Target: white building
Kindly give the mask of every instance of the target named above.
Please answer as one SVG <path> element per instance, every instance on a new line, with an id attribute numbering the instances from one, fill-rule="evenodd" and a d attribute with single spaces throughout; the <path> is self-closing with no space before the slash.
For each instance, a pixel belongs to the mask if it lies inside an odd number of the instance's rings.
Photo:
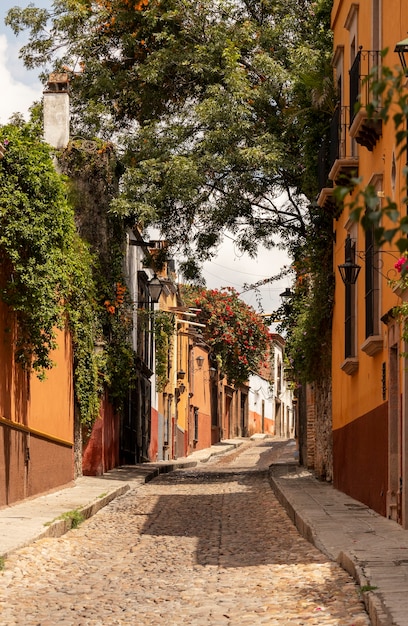
<path id="1" fill-rule="evenodd" d="M 265 367 L 257 374 L 249 376 L 249 397 L 248 430 L 249 436 L 256 433 L 261 433 L 289 438 L 293 438 L 295 434 L 295 417 L 293 407 L 293 391 L 290 383 L 286 378 L 284 364 L 284 351 L 285 341 L 279 334 L 270 333 L 271 342 L 270 363 L 269 367 Z"/>

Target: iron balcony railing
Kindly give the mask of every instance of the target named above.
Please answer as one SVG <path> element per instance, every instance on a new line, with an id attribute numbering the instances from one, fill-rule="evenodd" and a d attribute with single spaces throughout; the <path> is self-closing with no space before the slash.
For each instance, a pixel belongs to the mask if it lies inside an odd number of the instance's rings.
<path id="1" fill-rule="evenodd" d="M 328 177 L 331 170 L 334 164 L 337 159 L 344 159 L 351 156 L 351 151 L 348 147 L 348 135 L 350 111 L 349 107 L 338 105 L 335 110 L 327 133 L 319 150 L 318 157 L 318 176 L 319 188 L 332 187 L 333 183 Z"/>
<path id="2" fill-rule="evenodd" d="M 381 56 L 380 51 L 374 50 L 364 50 L 360 48 L 349 72 L 350 82 L 350 127 L 360 106 L 365 107 L 372 101 L 372 87 L 373 81 L 378 79 L 380 70 L 380 66 Z"/>

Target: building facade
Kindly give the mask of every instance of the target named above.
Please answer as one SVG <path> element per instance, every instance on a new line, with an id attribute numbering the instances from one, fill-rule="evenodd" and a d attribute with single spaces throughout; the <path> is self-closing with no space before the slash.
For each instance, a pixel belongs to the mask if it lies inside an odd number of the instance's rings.
<path id="1" fill-rule="evenodd" d="M 370 0 L 366 2 L 334 0 L 331 17 L 334 36 L 333 68 L 338 101 L 328 134 L 319 168 L 321 191 L 317 203 L 326 210 L 333 211 L 335 294 L 332 343 L 333 482 L 335 487 L 366 504 L 381 514 L 408 526 L 407 434 L 406 379 L 406 364 L 401 343 L 399 323 L 392 310 L 401 302 L 389 279 L 397 278 L 394 266 L 400 254 L 392 245 L 377 246 L 373 227 L 363 228 L 360 222 L 351 219 L 349 204 L 356 200 L 369 225 L 369 213 L 379 208 L 387 198 L 395 202 L 400 212 L 406 212 L 404 199 L 406 157 L 400 158 L 392 117 L 388 123 L 371 115 L 378 105 L 371 90 L 372 82 L 379 74 L 381 65 L 393 68 L 399 64 L 398 55 L 394 53 L 396 43 L 405 38 L 408 27 L 408 5 L 402 0 Z M 343 209 L 337 209 L 333 197 L 334 187 L 351 185 L 352 190 L 345 196 Z M 369 186 L 373 190 L 371 203 L 364 203 L 358 194 Z"/>
<path id="2" fill-rule="evenodd" d="M 256 375 L 251 375 L 249 379 L 249 409 L 248 434 L 262 433 L 287 438 L 294 438 L 296 429 L 293 401 L 293 388 L 288 376 L 288 369 L 285 365 L 285 339 L 277 333 L 271 333 L 269 355 L 267 362 Z"/>

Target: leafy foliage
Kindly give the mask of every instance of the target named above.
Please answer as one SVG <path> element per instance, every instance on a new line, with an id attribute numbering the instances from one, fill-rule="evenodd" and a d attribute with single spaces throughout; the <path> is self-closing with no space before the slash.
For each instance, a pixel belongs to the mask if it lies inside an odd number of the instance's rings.
<path id="1" fill-rule="evenodd" d="M 89 232 L 83 215 L 76 214 L 67 200 L 68 196 L 78 204 L 74 178 L 80 170 L 88 180 L 88 185 L 98 185 L 103 175 L 105 188 L 113 188 L 114 175 L 110 170 L 110 161 L 105 159 L 106 151 L 101 148 L 90 156 L 78 143 L 60 156 L 60 165 L 71 178 L 68 185 L 56 171 L 49 149 L 41 140 L 41 128 L 36 124 L 15 123 L 0 128 L 0 140 L 5 153 L 0 163 L 0 257 L 4 271 L 1 284 L 1 298 L 15 312 L 17 322 L 16 359 L 24 368 L 35 370 L 41 378 L 53 366 L 52 351 L 56 346 L 56 329 L 68 327 L 71 333 L 74 352 L 74 378 L 75 398 L 83 426 L 90 427 L 98 414 L 102 390 L 106 383 L 112 401 L 119 411 L 135 375 L 135 356 L 130 343 L 132 313 L 122 275 L 124 226 L 115 219 L 110 221 L 108 243 L 104 248 L 98 238 L 86 242 L 77 232 L 77 220 L 85 234 Z M 93 221 L 91 230 L 94 237 L 99 228 Z M 94 350 L 98 344 L 103 350 Z"/>
<path id="2" fill-rule="evenodd" d="M 72 331 L 75 354 L 75 386 L 76 396 L 83 422 L 91 422 L 96 416 L 98 407 L 97 368 L 94 352 L 94 340 L 97 330 L 91 269 L 94 261 L 86 245 L 77 235 L 73 211 L 66 199 L 66 186 L 56 171 L 48 147 L 41 141 L 41 129 L 35 124 L 15 123 L 0 128 L 0 141 L 5 147 L 5 154 L 0 163 L 0 257 L 4 271 L 1 288 L 1 298 L 15 312 L 17 321 L 16 358 L 23 367 L 35 370 L 41 378 L 52 365 L 52 351 L 56 346 L 56 328 L 63 329 L 67 323 Z"/>
<path id="3" fill-rule="evenodd" d="M 233 288 L 207 290 L 187 286 L 183 288 L 185 300 L 188 304 L 200 309 L 197 320 L 204 325 L 203 336 L 217 358 L 220 370 L 227 375 L 228 380 L 237 384 L 247 381 L 250 374 L 258 372 L 261 365 L 267 356 L 270 343 L 269 332 L 262 319 L 254 310 L 243 302 Z"/>
<path id="4" fill-rule="evenodd" d="M 190 258 L 189 268 L 194 269 L 191 258 L 206 258 L 217 245 L 225 229 L 233 233 L 240 248 L 254 255 L 259 242 L 273 247 L 278 236 L 291 240 L 306 236 L 310 210 L 301 192 L 311 197 L 317 189 L 310 173 L 316 166 L 316 144 L 332 112 L 333 92 L 330 76 L 330 0 L 276 0 L 272 2 L 165 0 L 55 0 L 52 12 L 34 8 L 10 10 L 7 20 L 17 34 L 21 29 L 30 29 L 30 41 L 21 51 L 28 68 L 49 63 L 70 68 L 75 127 L 82 136 L 111 135 L 113 131 L 127 131 L 121 141 L 126 166 L 122 196 L 112 203 L 115 211 L 144 225 L 157 224 L 166 239 Z"/>
<path id="5" fill-rule="evenodd" d="M 292 300 L 284 304 L 277 313 L 281 320 L 278 330 L 286 336 L 285 351 L 296 381 L 301 384 L 320 380 L 330 375 L 331 361 L 331 341 L 332 313 L 334 301 L 334 277 L 332 271 L 332 219 L 330 215 L 317 212 L 309 231 L 310 235 L 304 247 L 298 249 L 298 254 L 293 268 L 295 273 L 295 283 Z"/>
<path id="6" fill-rule="evenodd" d="M 117 173 L 118 165 L 114 149 L 110 142 L 74 139 L 58 157 L 59 166 L 69 179 L 69 194 L 75 209 L 77 227 L 92 251 L 94 262 L 89 265 L 89 291 L 92 295 L 93 309 L 89 313 L 93 316 L 95 333 L 93 340 L 98 346 L 96 357 L 96 368 L 90 370 L 94 373 L 93 383 L 101 392 L 105 383 L 111 403 L 121 413 L 128 393 L 135 383 L 136 373 L 136 357 L 131 342 L 131 334 L 133 326 L 133 308 L 123 275 L 125 231 L 123 220 L 108 213 L 110 199 L 117 193 Z M 84 369 L 85 380 L 89 380 L 90 375 Z"/>
<path id="7" fill-rule="evenodd" d="M 169 361 L 171 354 L 172 339 L 175 332 L 175 316 L 165 311 L 154 312 L 154 325 L 153 329 L 155 341 L 155 355 L 157 390 L 163 392 L 169 380 L 168 376 L 169 368 Z"/>
<path id="8" fill-rule="evenodd" d="M 330 63 L 332 48 L 330 25 L 331 0 L 228 1 L 154 0 L 54 0 L 53 13 L 38 9 L 12 9 L 6 19 L 16 33 L 23 29 L 30 30 L 30 41 L 21 51 L 27 67 L 50 65 L 59 69 L 69 67 L 75 131 L 85 137 L 115 137 L 123 153 L 124 175 L 121 182 L 121 195 L 111 202 L 115 214 L 143 226 L 158 225 L 164 238 L 187 258 L 182 270 L 186 279 L 198 278 L 200 260 L 210 257 L 226 231 L 231 232 L 240 248 L 255 256 L 259 243 L 272 247 L 280 240 L 300 263 L 308 285 L 300 290 L 298 310 L 293 309 L 284 327 L 292 341 L 294 357 L 302 355 L 302 337 L 309 337 L 310 350 L 304 364 L 309 378 L 318 359 L 319 332 L 330 326 L 331 290 L 324 294 L 325 284 L 332 288 L 326 264 L 319 267 L 308 261 L 314 248 L 308 241 L 319 241 L 322 216 L 312 202 L 317 192 L 317 154 L 323 136 L 328 128 L 336 103 Z M 326 251 L 318 259 L 331 254 L 331 238 L 324 226 Z M 230 375 L 240 376 L 239 369 Z"/>
<path id="9" fill-rule="evenodd" d="M 69 281 L 66 260 L 66 255 L 73 238 L 73 215 L 64 198 L 64 189 L 54 169 L 47 149 L 40 141 L 38 128 L 8 125 L 0 130 L 0 140 L 6 147 L 5 155 L 0 165 L 0 198 L 1 216 L 0 251 L 2 264 L 7 270 L 7 277 L 1 292 L 2 299 L 16 311 L 18 320 L 17 358 L 24 365 L 39 370 L 48 369 L 52 365 L 49 354 L 55 346 L 55 327 L 64 327 L 62 298 L 67 292 Z"/>

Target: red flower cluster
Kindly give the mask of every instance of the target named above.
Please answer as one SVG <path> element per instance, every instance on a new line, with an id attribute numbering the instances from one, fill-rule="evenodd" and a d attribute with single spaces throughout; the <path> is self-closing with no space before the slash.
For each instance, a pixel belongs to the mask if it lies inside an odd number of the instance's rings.
<path id="1" fill-rule="evenodd" d="M 112 315 L 115 314 L 116 310 L 124 303 L 124 299 L 127 288 L 119 282 L 118 282 L 115 289 L 116 295 L 114 302 L 107 300 L 104 301 L 104 305 L 108 313 Z"/>
<path id="2" fill-rule="evenodd" d="M 402 277 L 403 276 L 407 273 L 408 269 L 408 259 L 404 257 L 402 257 L 396 262 L 394 266 L 397 271 L 401 273 Z"/>
<path id="3" fill-rule="evenodd" d="M 199 314 L 199 321 L 207 326 L 203 331 L 205 340 L 211 347 L 221 363 L 221 367 L 230 380 L 238 383 L 246 381 L 251 373 L 258 371 L 260 365 L 267 357 L 269 342 L 269 332 L 262 319 L 255 310 L 240 299 L 237 291 L 232 288 L 216 289 L 209 290 L 203 289 L 198 290 L 190 287 L 185 287 L 185 296 L 187 303 L 192 305 L 201 310 Z"/>

